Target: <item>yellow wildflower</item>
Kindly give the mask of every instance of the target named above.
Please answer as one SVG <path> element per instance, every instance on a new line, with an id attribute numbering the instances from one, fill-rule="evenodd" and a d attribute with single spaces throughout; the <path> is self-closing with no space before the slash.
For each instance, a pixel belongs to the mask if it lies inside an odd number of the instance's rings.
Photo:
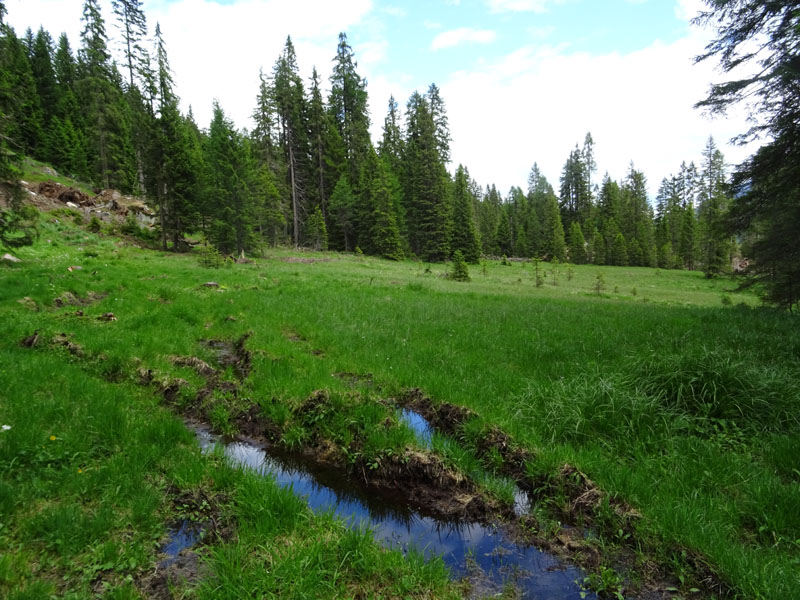
<path id="1" fill-rule="evenodd" d="M 52 441 L 55 441 L 56 440 L 56 436 L 54 435 L 52 435 L 48 438 Z"/>

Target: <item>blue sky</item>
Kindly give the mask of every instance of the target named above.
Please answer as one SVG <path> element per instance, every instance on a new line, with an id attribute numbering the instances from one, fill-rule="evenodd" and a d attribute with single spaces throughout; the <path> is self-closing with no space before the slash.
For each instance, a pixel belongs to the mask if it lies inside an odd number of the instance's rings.
<path id="1" fill-rule="evenodd" d="M 631 161 L 646 174 L 653 195 L 661 178 L 677 171 L 682 160 L 698 160 L 708 135 L 713 135 L 731 164 L 742 160 L 754 149 L 730 147 L 726 141 L 746 128 L 742 111 L 735 110 L 726 119 L 709 120 L 692 107 L 719 76 L 712 64 L 692 65 L 692 61 L 714 33 L 690 26 L 689 20 L 703 6 L 702 0 L 441 0 L 418 1 L 350 0 L 343 2 L 303 0 L 143 0 L 150 28 L 161 22 L 184 111 L 191 105 L 201 126 L 208 123 L 214 97 L 240 127 L 248 127 L 257 92 L 259 68 L 269 72 L 289 34 L 295 43 L 301 72 L 307 77 L 315 65 L 327 83 L 339 31 L 346 31 L 359 63 L 359 72 L 368 79 L 373 139 L 378 140 L 390 93 L 404 106 L 412 90 L 424 91 L 432 81 L 441 88 L 450 119 L 453 163 L 465 163 L 474 179 L 484 185 L 494 183 L 503 194 L 514 184 L 525 188 L 530 168 L 536 161 L 556 189 L 561 169 L 571 149 L 590 131 L 594 136 L 599 180 L 606 170 L 615 180 L 624 177 Z M 19 32 L 42 25 L 56 37 L 65 30 L 78 48 L 82 0 L 6 0 L 9 21 Z M 109 0 L 100 0 L 111 32 L 115 36 Z"/>

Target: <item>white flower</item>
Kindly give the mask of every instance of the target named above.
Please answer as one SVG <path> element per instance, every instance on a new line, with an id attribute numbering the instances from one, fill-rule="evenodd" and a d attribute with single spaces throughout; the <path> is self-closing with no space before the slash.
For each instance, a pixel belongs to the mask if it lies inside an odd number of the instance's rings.
<path id="1" fill-rule="evenodd" d="M 11 426 L 9 425 L 5 425 L 5 424 L 0 427 L 0 430 L 5 431 L 7 431 L 11 429 Z"/>

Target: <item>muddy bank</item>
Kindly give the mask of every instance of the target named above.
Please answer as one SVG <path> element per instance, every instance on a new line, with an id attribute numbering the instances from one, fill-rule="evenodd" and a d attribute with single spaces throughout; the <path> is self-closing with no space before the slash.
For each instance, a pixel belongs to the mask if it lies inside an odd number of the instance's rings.
<path id="1" fill-rule="evenodd" d="M 641 556 L 664 556 L 665 544 L 651 539 L 641 539 L 635 525 L 643 517 L 637 510 L 619 498 L 602 490 L 588 476 L 572 465 L 564 464 L 557 472 L 542 474 L 535 466 L 535 454 L 515 443 L 510 436 L 495 426 L 488 426 L 471 439 L 476 455 L 490 464 L 500 474 L 510 477 L 529 497 L 531 502 L 545 507 L 566 526 L 554 534 L 539 533 L 540 525 L 534 517 L 524 514 L 512 532 L 522 532 L 523 539 L 587 568 L 594 570 L 612 563 L 619 572 L 642 581 L 637 587 L 636 597 L 649 599 L 674 598 L 677 590 L 687 585 L 671 575 L 669 568 Z M 395 401 L 397 406 L 417 412 L 438 432 L 462 441 L 466 438 L 465 423 L 479 416 L 468 408 L 444 402 L 437 403 L 416 387 L 399 394 Z M 667 552 L 681 561 L 703 597 L 729 598 L 735 595 L 730 587 L 717 576 L 707 560 L 694 551 L 667 545 Z M 613 543 L 601 553 L 591 538 L 605 532 Z"/>

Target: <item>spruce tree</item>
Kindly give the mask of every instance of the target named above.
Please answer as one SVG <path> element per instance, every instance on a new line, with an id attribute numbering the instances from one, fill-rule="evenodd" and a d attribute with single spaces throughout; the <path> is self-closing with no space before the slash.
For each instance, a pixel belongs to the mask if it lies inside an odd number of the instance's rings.
<path id="1" fill-rule="evenodd" d="M 591 218 L 593 209 L 591 193 L 589 188 L 590 182 L 590 175 L 588 167 L 584 160 L 584 154 L 577 146 L 571 153 L 563 168 L 561 179 L 560 196 L 560 206 L 562 214 L 562 221 L 569 227 L 574 220 L 582 223 L 586 222 Z"/>
<path id="2" fill-rule="evenodd" d="M 587 261 L 586 242 L 580 225 L 576 220 L 570 225 L 569 240 L 569 261 L 575 264 L 585 264 Z"/>
<path id="3" fill-rule="evenodd" d="M 306 221 L 304 235 L 305 245 L 310 247 L 318 251 L 323 251 L 328 249 L 328 241 L 327 230 L 321 209 L 318 205 Z"/>
<path id="4" fill-rule="evenodd" d="M 710 279 L 730 270 L 730 253 L 733 245 L 725 222 L 730 203 L 727 191 L 724 157 L 717 147 L 712 137 L 710 137 L 703 152 L 703 168 L 700 178 L 700 188 L 698 212 L 698 221 L 701 231 L 701 244 L 704 274 Z"/>
<path id="5" fill-rule="evenodd" d="M 463 257 L 468 263 L 477 264 L 480 258 L 480 248 L 473 213 L 473 199 L 469 190 L 467 169 L 460 164 L 456 171 L 453 187 L 453 228 L 450 248 L 454 251 L 461 251 Z"/>
<path id="6" fill-rule="evenodd" d="M 17 149 L 24 154 L 35 155 L 42 146 L 44 135 L 42 110 L 25 42 L 17 37 L 12 28 L 4 26 L 2 34 L 3 41 L 2 50 L 2 68 L 0 75 L 3 79 L 5 92 L 0 100 L 0 110 L 7 120 L 5 127 L 5 135 L 14 142 Z"/>
<path id="7" fill-rule="evenodd" d="M 557 200 L 554 194 L 550 194 L 546 200 L 544 206 L 544 216 L 543 253 L 546 259 L 562 261 L 566 260 L 566 247 L 562 222 Z"/>
<path id="8" fill-rule="evenodd" d="M 617 266 L 627 266 L 629 263 L 627 244 L 624 235 L 620 232 L 618 232 L 613 239 L 610 254 L 610 259 L 609 264 Z"/>
<path id="9" fill-rule="evenodd" d="M 465 259 L 460 250 L 456 250 L 453 256 L 453 260 L 452 269 L 449 275 L 449 278 L 455 281 L 467 282 L 471 280 Z"/>
<path id="10" fill-rule="evenodd" d="M 329 198 L 334 186 L 340 175 L 345 169 L 344 160 L 344 146 L 338 131 L 323 102 L 319 77 L 315 67 L 312 72 L 311 83 L 307 104 L 308 108 L 308 133 L 310 154 L 309 167 L 309 204 L 319 206 L 323 216 L 327 219 Z"/>
<path id="11" fill-rule="evenodd" d="M 387 162 L 379 159 L 375 155 L 376 167 L 368 190 L 369 202 L 373 208 L 373 213 L 371 217 L 370 240 L 370 245 L 375 254 L 388 259 L 399 260 L 403 259 L 403 246 L 395 212 L 396 201 L 393 197 L 394 190 L 390 180 L 392 176 Z M 373 160 L 369 160 L 366 164 L 370 164 Z"/>
<path id="12" fill-rule="evenodd" d="M 402 171 L 403 145 L 403 140 L 401 128 L 400 116 L 397 103 L 393 95 L 389 98 L 387 116 L 385 117 L 382 138 L 378 146 L 378 152 L 381 157 L 387 160 L 393 172 L 398 176 Z"/>
<path id="13" fill-rule="evenodd" d="M 754 155 L 737 167 L 733 182 L 736 192 L 728 222 L 729 230 L 744 236 L 751 261 L 748 271 L 749 283 L 763 286 L 767 300 L 792 311 L 800 305 L 800 264 L 797 241 L 800 236 L 800 212 L 797 199 L 800 195 L 800 101 L 797 52 L 800 36 L 797 2 L 767 2 L 752 0 L 716 0 L 696 19 L 702 24 L 713 23 L 717 28 L 717 37 L 708 44 L 705 53 L 697 59 L 719 58 L 722 72 L 740 77 L 712 85 L 709 96 L 698 105 L 723 114 L 732 105 L 745 102 L 750 112 L 751 130 L 742 133 L 741 139 L 761 138 L 769 140 Z"/>
<path id="14" fill-rule="evenodd" d="M 156 189 L 162 233 L 162 247 L 167 250 L 167 239 L 171 238 L 173 251 L 182 250 L 184 234 L 194 228 L 199 210 L 194 201 L 197 194 L 196 182 L 199 166 L 196 161 L 196 154 L 192 153 L 190 134 L 178 109 L 178 99 L 173 90 L 173 84 L 165 45 L 161 32 L 160 25 L 156 25 L 159 100 L 157 126 L 157 133 L 153 142 L 153 149 L 157 167 L 155 175 Z"/>
<path id="15" fill-rule="evenodd" d="M 140 0 L 112 0 L 113 11 L 117 19 L 122 38 L 122 44 L 128 75 L 128 87 L 133 88 L 135 79 L 134 75 L 139 69 L 145 49 L 140 44 L 147 34 L 146 17 Z"/>
<path id="16" fill-rule="evenodd" d="M 355 222 L 354 211 L 355 199 L 346 174 L 342 174 L 336 184 L 332 193 L 330 200 L 330 211 L 336 231 L 340 232 L 342 239 L 340 247 L 346 251 L 351 251 L 355 246 Z"/>
<path id="17" fill-rule="evenodd" d="M 15 91 L 12 86 L 14 79 L 10 77 L 8 67 L 12 57 L 8 51 L 8 46 L 14 33 L 7 25 L 0 23 L 0 196 L 5 200 L 5 207 L 0 203 L 0 248 L 10 248 L 32 244 L 38 233 L 36 227 L 36 212 L 32 207 L 23 205 L 24 192 L 20 184 L 19 157 L 12 146 L 13 141 L 7 134 L 10 123 L 8 108 Z M 4 12 L 0 4 L 0 22 Z"/>
<path id="18" fill-rule="evenodd" d="M 513 256 L 513 245 L 512 232 L 507 209 L 505 205 L 501 210 L 499 217 L 497 229 L 495 233 L 495 247 L 500 255 L 507 256 Z"/>
<path id="19" fill-rule="evenodd" d="M 591 246 L 591 263 L 597 265 L 603 265 L 607 264 L 606 257 L 606 242 L 601 232 L 596 227 L 593 233 L 590 248 Z"/>
<path id="20" fill-rule="evenodd" d="M 81 35 L 82 45 L 79 53 L 80 63 L 80 73 L 78 82 L 79 100 L 86 114 L 87 139 L 91 157 L 92 179 L 106 188 L 115 187 L 125 191 L 131 190 L 135 170 L 127 118 L 127 107 L 122 94 L 120 75 L 111 62 L 104 20 L 97 0 L 85 0 L 83 12 L 84 28 Z"/>
<path id="21" fill-rule="evenodd" d="M 427 99 L 415 91 L 408 102 L 403 181 L 403 187 L 407 204 L 407 215 L 410 246 L 413 252 L 427 261 L 442 261 L 450 256 L 451 217 L 449 191 L 449 178 L 442 159 L 436 137 L 436 127 Z"/>
<path id="22" fill-rule="evenodd" d="M 225 115 L 218 102 L 213 103 L 213 118 L 209 128 L 208 140 L 206 146 L 205 166 L 208 179 L 206 192 L 214 201 L 214 213 L 210 233 L 211 242 L 223 253 L 236 254 L 251 250 L 255 243 L 253 224 L 254 206 L 254 180 L 253 163 L 248 155 L 247 147 L 241 135 Z"/>
<path id="23" fill-rule="evenodd" d="M 274 68 L 272 88 L 280 127 L 280 141 L 283 148 L 292 217 L 292 238 L 295 245 L 299 245 L 303 216 L 308 209 L 307 198 L 309 183 L 307 179 L 309 156 L 307 133 L 307 111 L 305 94 L 299 72 L 295 51 L 291 38 L 287 37 L 285 47 Z"/>
<path id="24" fill-rule="evenodd" d="M 371 149 L 369 126 L 368 98 L 365 79 L 358 75 L 355 54 L 348 42 L 346 34 L 341 32 L 339 38 L 332 76 L 330 76 L 331 90 L 329 98 L 329 110 L 341 137 L 345 148 L 349 179 L 351 186 L 358 186 L 363 163 Z M 361 191 L 355 190 L 357 197 Z"/>

